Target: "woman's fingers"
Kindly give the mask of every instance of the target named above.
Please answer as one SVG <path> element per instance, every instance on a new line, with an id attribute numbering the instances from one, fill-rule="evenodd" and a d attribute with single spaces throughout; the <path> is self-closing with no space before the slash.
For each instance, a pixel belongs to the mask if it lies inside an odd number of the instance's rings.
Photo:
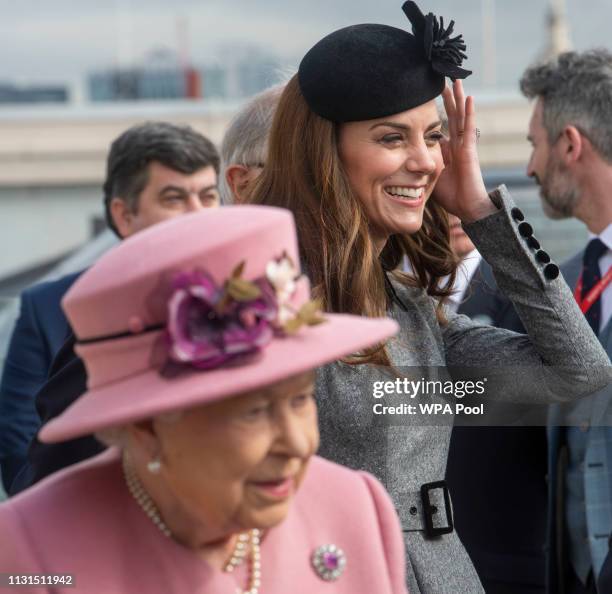
<path id="1" fill-rule="evenodd" d="M 450 140 L 451 146 L 456 147 L 464 147 L 474 148 L 477 140 L 476 135 L 476 123 L 474 101 L 472 95 L 466 98 L 462 83 L 459 79 L 453 82 L 452 89 L 446 85 L 442 93 L 445 109 L 448 117 Z"/>
<path id="2" fill-rule="evenodd" d="M 442 95 L 445 109 L 448 120 L 449 132 L 450 140 L 454 142 L 457 137 L 457 131 L 458 131 L 456 119 L 456 110 L 455 101 L 452 90 L 446 85 L 445 86 Z"/>
<path id="3" fill-rule="evenodd" d="M 454 100 L 456 107 L 456 119 L 458 140 L 463 141 L 465 137 L 465 96 L 462 84 L 460 80 L 455 80 L 453 84 L 453 90 Z"/>
<path id="4" fill-rule="evenodd" d="M 467 146 L 472 147 L 476 146 L 477 139 L 476 120 L 475 115 L 474 100 L 472 96 L 468 96 L 465 105 L 465 142 Z"/>

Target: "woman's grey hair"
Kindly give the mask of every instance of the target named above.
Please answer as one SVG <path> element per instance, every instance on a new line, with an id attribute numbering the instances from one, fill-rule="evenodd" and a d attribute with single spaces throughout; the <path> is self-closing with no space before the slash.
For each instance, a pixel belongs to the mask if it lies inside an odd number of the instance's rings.
<path id="1" fill-rule="evenodd" d="M 268 137 L 279 98 L 286 85 L 283 83 L 267 89 L 250 100 L 232 120 L 224 136 L 221 147 L 221 171 L 219 186 L 222 204 L 228 204 L 233 202 L 233 195 L 225 177 L 225 171 L 228 166 L 234 164 L 242 165 L 246 167 L 263 166 L 266 161 L 268 142 Z"/>
<path id="2" fill-rule="evenodd" d="M 128 446 L 128 425 L 122 425 L 108 428 L 97 431 L 94 435 L 97 440 L 107 447 L 117 447 L 122 450 Z M 182 417 L 185 411 L 181 410 L 161 414 L 156 417 L 156 420 L 166 423 L 171 423 L 178 422 Z"/>
<path id="3" fill-rule="evenodd" d="M 580 52 L 566 52 L 551 61 L 534 65 L 526 70 L 520 82 L 521 91 L 528 99 L 541 98 L 543 107 L 543 125 L 546 130 L 549 142 L 554 144 L 566 125 L 573 125 L 590 140 L 595 149 L 608 161 L 612 162 L 612 53 L 603 48 Z"/>
<path id="4" fill-rule="evenodd" d="M 107 447 L 111 447 L 115 446 L 122 450 L 126 448 L 127 444 L 127 429 L 123 426 L 118 427 L 114 427 L 101 430 L 95 433 L 94 436 L 97 440 Z"/>

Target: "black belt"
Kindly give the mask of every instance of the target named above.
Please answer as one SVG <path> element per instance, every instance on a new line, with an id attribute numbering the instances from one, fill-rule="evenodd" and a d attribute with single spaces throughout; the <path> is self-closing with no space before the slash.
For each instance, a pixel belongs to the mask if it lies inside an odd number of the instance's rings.
<path id="1" fill-rule="evenodd" d="M 398 494 L 402 512 L 401 514 L 403 532 L 424 531 L 428 537 L 436 537 L 453 532 L 454 528 L 452 509 L 449 491 L 445 480 L 422 484 L 419 490 L 403 492 Z"/>

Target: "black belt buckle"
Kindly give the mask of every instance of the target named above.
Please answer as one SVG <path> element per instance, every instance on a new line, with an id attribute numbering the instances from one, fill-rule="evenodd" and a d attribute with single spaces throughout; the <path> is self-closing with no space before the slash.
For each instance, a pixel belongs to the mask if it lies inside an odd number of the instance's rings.
<path id="1" fill-rule="evenodd" d="M 454 528 L 449 493 L 445 480 L 423 484 L 420 489 L 423 508 L 425 523 L 425 530 L 428 536 L 434 537 L 453 532 Z M 429 492 L 439 488 L 443 490 L 445 509 L 447 522 L 447 526 L 438 527 L 434 527 L 433 514 L 438 513 L 438 508 L 430 502 Z"/>

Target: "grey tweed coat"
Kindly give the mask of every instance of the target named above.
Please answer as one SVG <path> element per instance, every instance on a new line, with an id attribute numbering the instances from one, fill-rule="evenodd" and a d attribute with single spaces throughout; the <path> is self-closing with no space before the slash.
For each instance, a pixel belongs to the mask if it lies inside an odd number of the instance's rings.
<path id="1" fill-rule="evenodd" d="M 400 369 L 419 365 L 422 375 L 435 374 L 435 366 L 497 366 L 502 369 L 512 367 L 512 373 L 492 397 L 513 402 L 559 402 L 575 399 L 591 393 L 612 381 L 610 361 L 579 310 L 568 287 L 533 237 L 531 228 L 503 185 L 490 194 L 499 212 L 463 227 L 493 269 L 499 286 L 514 304 L 528 333 L 528 337 L 476 323 L 464 316 L 448 312 L 448 323 L 440 326 L 435 313 L 435 302 L 421 290 L 395 286 L 403 307 L 393 305 L 388 314 L 400 324 L 400 332 L 389 344 L 390 360 Z M 382 369 L 367 365 L 352 366 L 336 362 L 319 370 L 316 389 L 321 429 L 321 455 L 349 467 L 369 471 L 382 481 L 393 499 L 404 530 L 407 558 L 408 587 L 411 594 L 474 594 L 483 592 L 478 576 L 455 531 L 430 538 L 424 530 L 425 515 L 420 495 L 421 484 L 444 479 L 452 421 L 426 425 L 421 416 L 407 416 L 383 423 L 373 412 L 373 382 L 390 378 Z M 447 525 L 442 488 L 430 490 L 430 501 L 439 511 L 432 517 L 435 527 Z M 535 369 L 527 381 L 520 381 L 518 369 Z"/>

